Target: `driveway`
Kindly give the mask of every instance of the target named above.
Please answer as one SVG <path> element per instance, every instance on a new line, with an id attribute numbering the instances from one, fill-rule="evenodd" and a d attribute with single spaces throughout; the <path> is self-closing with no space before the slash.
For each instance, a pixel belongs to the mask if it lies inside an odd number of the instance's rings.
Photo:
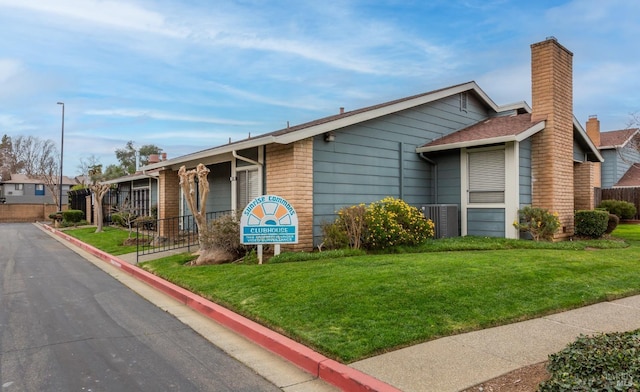
<path id="1" fill-rule="evenodd" d="M 0 224 L 0 384 L 3 392 L 20 391 L 275 391 L 279 389 L 236 360 L 230 357 L 172 316 L 151 304 L 93 265 L 31 224 Z"/>

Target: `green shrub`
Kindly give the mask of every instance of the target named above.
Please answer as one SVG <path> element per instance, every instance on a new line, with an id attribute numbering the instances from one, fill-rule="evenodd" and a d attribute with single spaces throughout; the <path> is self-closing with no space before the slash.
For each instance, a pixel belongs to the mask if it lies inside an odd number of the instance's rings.
<path id="1" fill-rule="evenodd" d="M 119 213 L 112 213 L 111 216 L 111 220 L 112 224 L 118 225 L 124 227 L 126 226 L 125 220 L 124 220 L 123 216 Z"/>
<path id="2" fill-rule="evenodd" d="M 225 215 L 214 220 L 208 223 L 208 229 L 206 233 L 203 233 L 205 243 L 210 244 L 215 248 L 226 252 L 239 258 L 245 255 L 252 247 L 241 244 L 240 239 L 240 225 L 239 212 L 237 215 L 231 214 Z"/>
<path id="3" fill-rule="evenodd" d="M 79 222 L 84 219 L 84 212 L 80 210 L 68 210 L 62 212 L 63 220 L 71 223 L 75 223 Z"/>
<path id="4" fill-rule="evenodd" d="M 421 211 L 416 208 L 409 205 L 402 200 L 388 197 L 380 201 L 370 204 L 367 208 L 364 217 L 363 240 L 363 247 L 370 249 L 382 249 L 390 247 L 406 245 L 417 245 L 434 236 L 434 225 L 432 221 L 425 219 Z"/>
<path id="5" fill-rule="evenodd" d="M 609 220 L 609 214 L 607 211 L 599 210 L 584 210 L 575 212 L 575 234 L 581 236 L 596 238 L 601 237 L 606 232 Z"/>
<path id="6" fill-rule="evenodd" d="M 331 250 L 342 249 L 346 248 L 350 246 L 350 244 L 354 244 L 354 241 L 350 241 L 345 229 L 342 221 L 338 217 L 336 221 L 326 224 L 322 224 L 323 242 L 319 247 L 321 251 L 324 248 Z"/>
<path id="7" fill-rule="evenodd" d="M 616 200 L 603 200 L 598 207 L 606 210 L 610 213 L 617 215 L 621 219 L 631 219 L 635 217 L 637 210 L 634 204 L 626 201 Z"/>
<path id="8" fill-rule="evenodd" d="M 82 219 L 82 220 L 75 222 L 71 222 L 64 220 L 60 223 L 60 227 L 74 227 L 86 225 L 90 224 L 86 221 L 87 220 Z"/>
<path id="9" fill-rule="evenodd" d="M 513 226 L 523 232 L 529 233 L 535 241 L 544 240 L 551 240 L 560 226 L 560 222 L 557 213 L 551 213 L 546 209 L 528 206 L 527 206 L 518 211 L 519 217 L 518 221 L 513 222 Z"/>
<path id="10" fill-rule="evenodd" d="M 618 216 L 614 214 L 609 213 L 607 228 L 605 232 L 605 234 L 610 234 L 616 229 L 618 225 L 620 220 Z"/>
<path id="11" fill-rule="evenodd" d="M 549 363 L 547 367 L 551 375 L 550 379 L 540 384 L 539 392 L 600 391 L 640 391 L 640 329 L 631 332 L 602 334 L 592 337 L 581 336 L 560 352 L 549 356 Z"/>
<path id="12" fill-rule="evenodd" d="M 143 230 L 155 230 L 156 226 L 157 219 L 151 216 L 140 216 L 136 218 L 135 218 L 132 223 L 132 227 L 136 227 Z"/>
<path id="13" fill-rule="evenodd" d="M 48 217 L 53 220 L 60 221 L 63 219 L 63 212 L 59 211 L 58 212 L 50 213 Z"/>

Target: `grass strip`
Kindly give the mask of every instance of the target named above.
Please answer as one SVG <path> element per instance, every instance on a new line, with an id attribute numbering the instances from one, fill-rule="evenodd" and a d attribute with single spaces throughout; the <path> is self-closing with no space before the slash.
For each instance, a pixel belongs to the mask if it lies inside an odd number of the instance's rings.
<path id="1" fill-rule="evenodd" d="M 338 360 L 347 363 L 397 348 L 445 336 L 526 319 L 640 292 L 640 225 L 622 225 L 614 234 L 628 242 L 599 240 L 548 243 L 467 237 L 433 242 L 418 249 L 396 249 L 396 254 L 360 255 L 295 263 L 287 262 L 259 265 L 224 265 L 189 267 L 182 266 L 192 256 L 180 255 L 144 263 L 145 269 L 283 333 Z"/>

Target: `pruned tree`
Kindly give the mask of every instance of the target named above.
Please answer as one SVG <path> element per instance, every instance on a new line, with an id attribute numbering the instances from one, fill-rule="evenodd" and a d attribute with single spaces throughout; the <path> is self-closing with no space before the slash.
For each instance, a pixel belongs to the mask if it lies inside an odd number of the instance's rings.
<path id="1" fill-rule="evenodd" d="M 97 165 L 89 170 L 89 175 L 91 179 L 91 185 L 89 185 L 90 190 L 93 192 L 95 200 L 96 207 L 96 229 L 95 233 L 103 232 L 103 221 L 104 217 L 102 204 L 104 197 L 111 187 L 111 184 L 106 184 L 99 182 L 103 179 L 102 176 L 102 165 Z"/>
<path id="2" fill-rule="evenodd" d="M 185 197 L 188 206 L 194 217 L 198 230 L 198 238 L 200 247 L 198 257 L 192 264 L 199 265 L 216 262 L 216 257 L 215 250 L 208 238 L 208 227 L 206 217 L 206 202 L 209 191 L 209 185 L 207 177 L 210 170 L 203 164 L 198 164 L 196 168 L 188 171 L 184 165 L 179 169 L 178 173 L 181 189 Z M 197 208 L 197 202 L 199 198 L 199 208 Z M 196 186 L 196 178 L 199 182 Z"/>
<path id="3" fill-rule="evenodd" d="M 136 151 L 133 140 L 129 140 L 126 144 L 124 148 L 118 149 L 115 150 L 116 157 L 120 163 L 120 166 L 125 173 L 131 174 L 135 173 L 137 166 L 136 158 L 138 153 L 139 155 L 141 164 L 146 166 L 149 162 L 149 156 L 153 154 L 159 154 L 163 150 L 159 147 L 152 144 L 143 145 Z"/>

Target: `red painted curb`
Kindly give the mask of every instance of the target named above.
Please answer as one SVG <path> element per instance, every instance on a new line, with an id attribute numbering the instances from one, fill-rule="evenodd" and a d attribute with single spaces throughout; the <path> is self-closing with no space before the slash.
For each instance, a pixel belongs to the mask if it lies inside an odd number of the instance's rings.
<path id="1" fill-rule="evenodd" d="M 324 356 L 293 340 L 275 332 L 259 324 L 161 278 L 154 275 L 117 257 L 113 256 L 49 226 L 40 223 L 40 226 L 77 247 L 82 249 L 170 296 L 193 309 L 287 360 L 311 374 L 345 391 L 364 392 L 400 392 L 400 390 L 373 377 Z"/>

